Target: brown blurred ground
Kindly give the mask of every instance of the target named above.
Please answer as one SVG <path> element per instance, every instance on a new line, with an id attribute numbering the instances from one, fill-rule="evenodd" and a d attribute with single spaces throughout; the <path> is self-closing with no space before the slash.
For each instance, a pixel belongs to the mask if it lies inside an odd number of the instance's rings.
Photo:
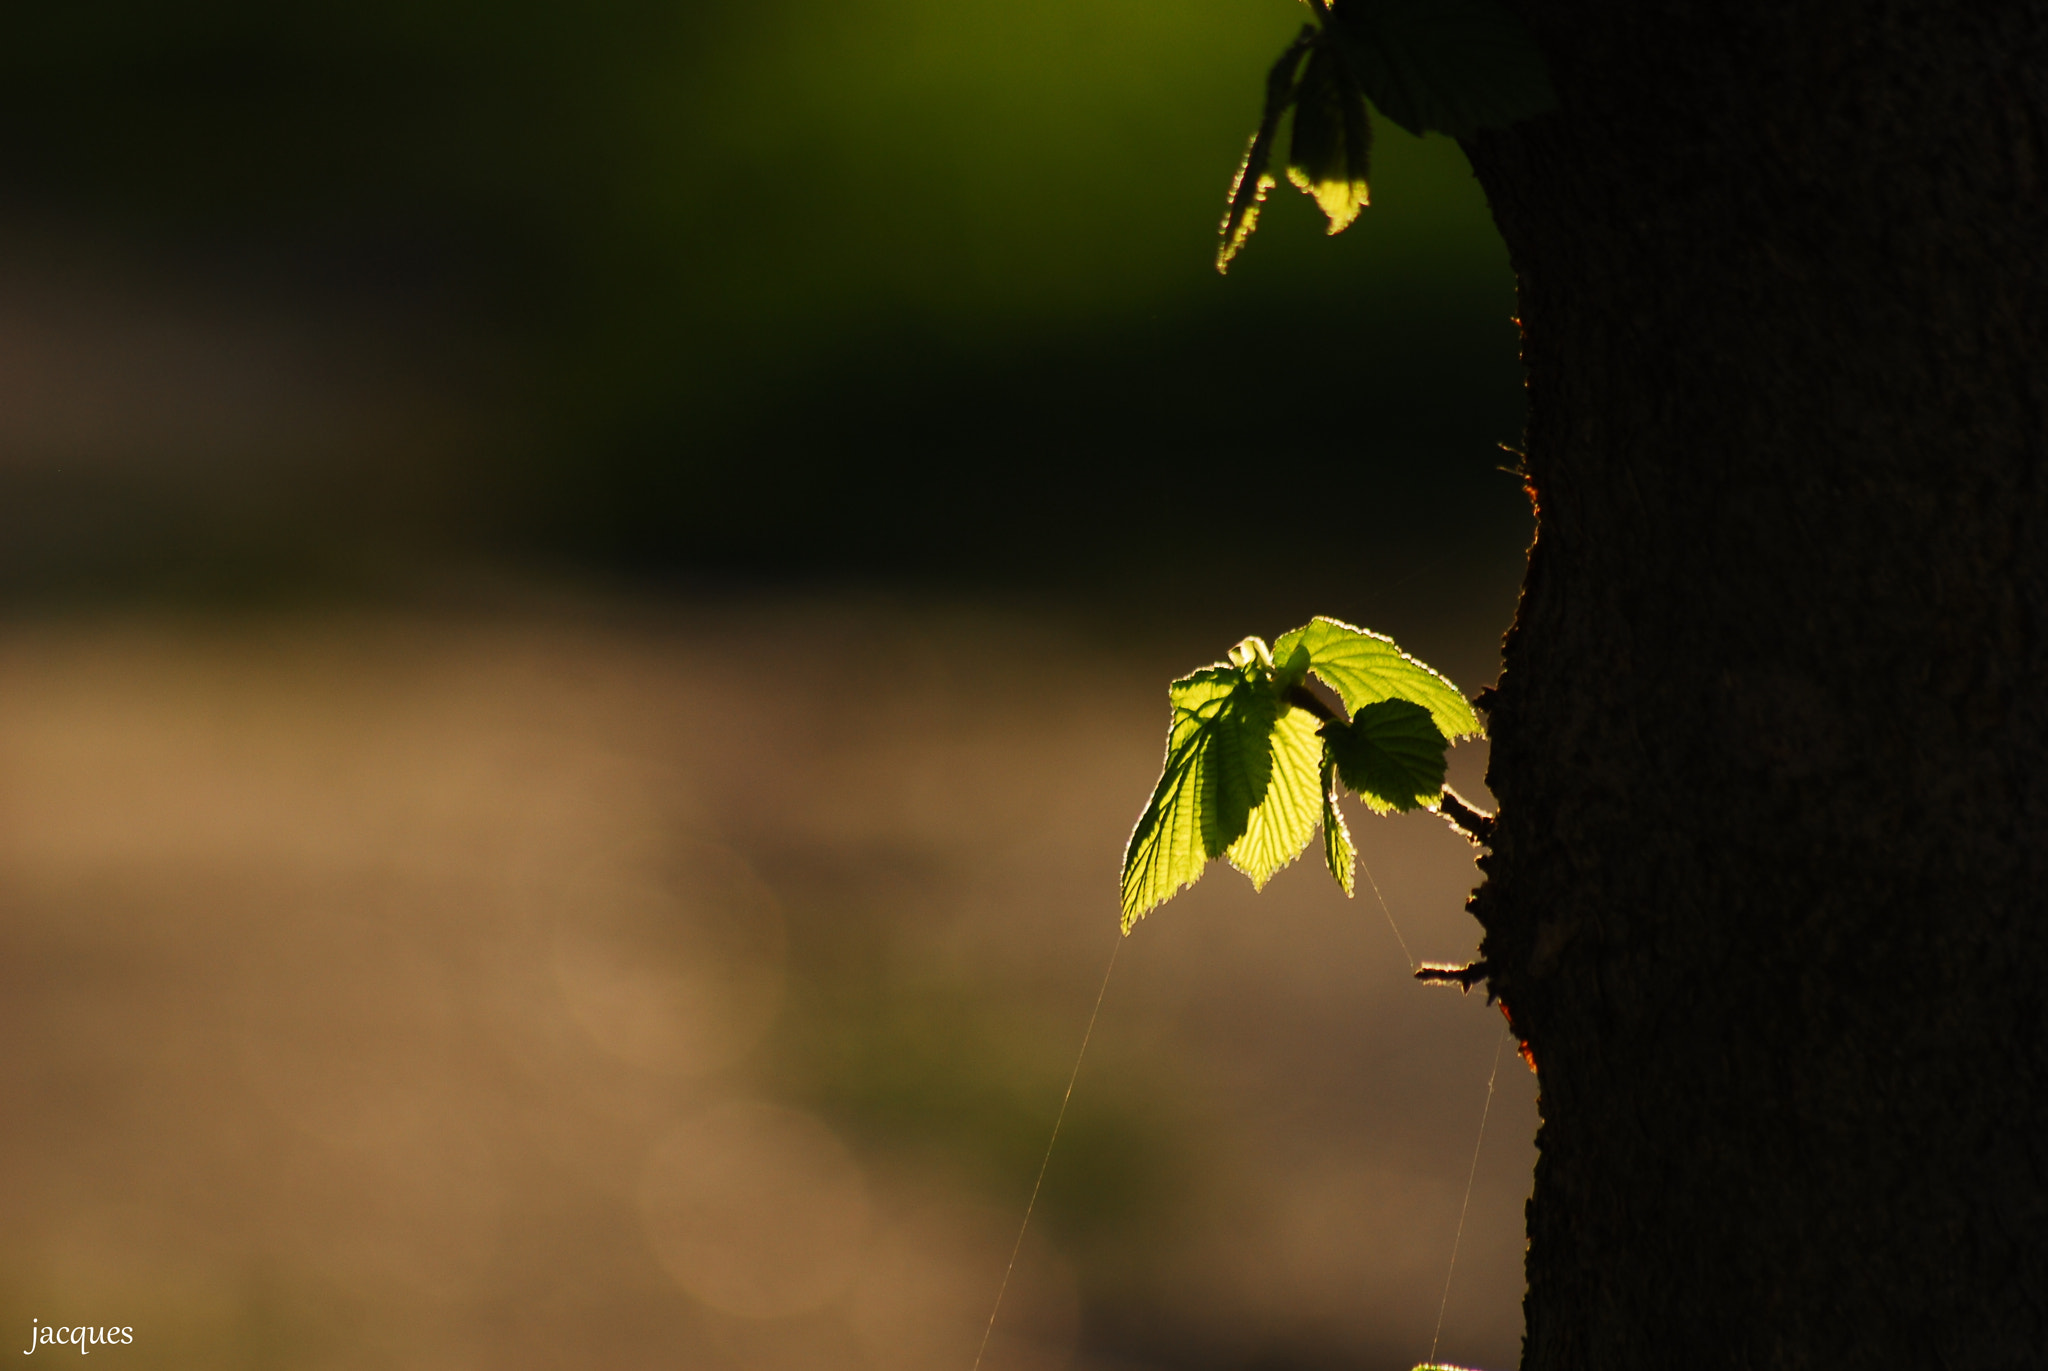
<path id="1" fill-rule="evenodd" d="M 136 1343 L 93 1356 L 135 1367 L 720 1367 L 967 1371 L 1112 941 L 1120 844 L 1158 769 L 1167 676 L 1219 655 L 1227 641 L 1120 647 L 1047 615 L 795 598 L 660 608 L 535 603 L 517 611 L 69 618 L 0 629 L 0 1093 L 0 1324 L 130 1324 Z M 1501 1017 L 1475 999 L 1420 988 L 1368 888 L 1348 903 L 1306 862 L 1259 896 L 1220 866 L 1125 943 L 987 1367 L 1406 1367 L 1428 1351 Z M 1442 1359 L 1503 1368 L 1516 1358 L 1534 1084 L 1506 1052 L 1443 1331 Z M 1353 834 L 1415 958 L 1468 958 L 1471 851 L 1434 818 L 1353 816 Z M 1472 689 L 1491 671 L 1496 624 L 1444 628 L 1445 667 Z M 1454 753 L 1454 781 L 1476 794 L 1483 756 Z"/>

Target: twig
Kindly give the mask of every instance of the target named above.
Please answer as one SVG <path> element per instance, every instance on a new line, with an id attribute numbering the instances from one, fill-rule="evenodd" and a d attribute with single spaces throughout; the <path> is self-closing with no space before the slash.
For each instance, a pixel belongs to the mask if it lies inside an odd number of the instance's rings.
<path id="1" fill-rule="evenodd" d="M 1490 846 L 1493 842 L 1495 817 L 1471 806 L 1447 785 L 1442 790 L 1439 802 L 1440 812 L 1445 819 L 1461 830 L 1475 842 Z"/>
<path id="2" fill-rule="evenodd" d="M 1413 974 L 1415 979 L 1431 984 L 1457 984 L 1463 993 L 1469 993 L 1478 983 L 1487 979 L 1490 973 L 1490 965 L 1482 960 L 1465 966 L 1431 963 L 1422 964 Z"/>

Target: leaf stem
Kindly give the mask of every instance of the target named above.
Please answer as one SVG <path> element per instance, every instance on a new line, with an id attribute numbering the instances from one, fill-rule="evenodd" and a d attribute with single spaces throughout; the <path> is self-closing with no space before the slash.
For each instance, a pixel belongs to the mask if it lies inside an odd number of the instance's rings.
<path id="1" fill-rule="evenodd" d="M 1300 708 L 1326 723 L 1342 723 L 1346 721 L 1304 685 L 1297 683 L 1289 688 L 1284 697 L 1289 705 Z"/>

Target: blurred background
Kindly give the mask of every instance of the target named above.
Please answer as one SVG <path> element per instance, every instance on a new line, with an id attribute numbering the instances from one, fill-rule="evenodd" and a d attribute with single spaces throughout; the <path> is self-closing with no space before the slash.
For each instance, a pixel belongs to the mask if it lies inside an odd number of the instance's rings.
<path id="1" fill-rule="evenodd" d="M 135 1328 L 135 1366 L 970 1368 L 1112 943 L 1120 846 L 1158 771 L 1168 678 L 1324 612 L 1390 632 L 1471 692 L 1494 676 L 1531 524 L 1512 466 L 1521 408 L 1511 273 L 1457 145 L 1379 125 L 1373 207 L 1341 238 L 1284 187 L 1227 280 L 1213 272 L 1213 233 L 1271 61 L 1304 17 L 1292 0 L 1047 0 L 1009 8 L 911 0 L 335 4 L 85 2 L 18 16 L 0 67 L 0 1080 L 13 1105 L 0 1140 L 0 1317 Z M 1471 849 L 1435 819 L 1353 817 L 1376 886 L 1347 902 L 1309 865 L 1258 895 L 1221 867 L 1125 943 L 986 1362 L 990 1368 L 1405 1368 L 1429 1352 L 1501 1020 L 1476 1000 L 1411 984 L 1410 961 L 1469 958 Z M 1503 1369 L 1517 1358 L 1534 1080 L 1505 1053 L 1442 1329 L 1442 1358 Z M 1453 783 L 1483 800 L 1484 744 L 1453 752 Z"/>

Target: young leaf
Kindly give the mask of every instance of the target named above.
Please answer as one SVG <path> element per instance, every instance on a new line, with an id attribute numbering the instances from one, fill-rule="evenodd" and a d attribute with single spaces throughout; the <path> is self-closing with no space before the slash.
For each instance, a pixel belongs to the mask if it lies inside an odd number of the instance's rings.
<path id="1" fill-rule="evenodd" d="M 1307 846 L 1318 822 L 1317 793 L 1325 747 L 1317 734 L 1319 720 L 1300 708 L 1285 708 L 1272 731 L 1270 744 L 1271 776 L 1264 797 L 1250 813 L 1245 831 L 1225 853 L 1231 865 L 1251 880 L 1259 890 L 1276 872 L 1296 859 Z"/>
<path id="2" fill-rule="evenodd" d="M 1239 671 L 1239 683 L 1217 716 L 1209 737 L 1212 757 L 1202 776 L 1200 830 L 1205 857 L 1221 857 L 1247 832 L 1251 815 L 1267 797 L 1273 773 L 1272 737 L 1282 705 L 1267 679 L 1255 669 Z"/>
<path id="3" fill-rule="evenodd" d="M 1368 176 L 1372 129 L 1363 94 L 1352 77 L 1344 56 L 1327 36 L 1310 53 L 1301 78 L 1296 99 L 1288 172 L 1289 181 L 1316 201 L 1328 221 L 1328 233 L 1333 235 L 1348 227 L 1369 200 Z"/>
<path id="4" fill-rule="evenodd" d="M 1120 886 L 1125 932 L 1146 912 L 1198 880 L 1209 860 L 1226 852 L 1246 833 L 1252 812 L 1264 800 L 1272 775 L 1271 739 L 1282 702 L 1261 664 L 1211 666 L 1171 684 L 1172 715 L 1163 774 L 1129 841 Z"/>
<path id="5" fill-rule="evenodd" d="M 1376 811 L 1409 810 L 1417 807 L 1434 808 L 1444 785 L 1446 739 L 1425 707 L 1404 699 L 1384 699 L 1357 712 L 1349 725 L 1330 723 L 1321 730 L 1340 779 Z"/>
<path id="6" fill-rule="evenodd" d="M 1335 796 L 1338 781 L 1358 791 L 1375 811 L 1435 806 L 1441 793 L 1447 737 L 1479 733 L 1477 719 L 1453 686 L 1382 636 L 1320 617 L 1269 645 L 1249 636 L 1231 649 L 1227 660 L 1184 677 L 1170 686 L 1172 717 L 1162 775 L 1129 840 L 1121 880 L 1122 923 L 1126 934 L 1143 915 L 1198 879 L 1211 859 L 1223 855 L 1259 888 L 1305 849 L 1319 821 L 1323 826 L 1325 863 L 1348 896 L 1352 892 L 1355 852 Z M 1310 670 L 1338 691 L 1353 714 L 1349 724 L 1299 687 Z"/>
<path id="7" fill-rule="evenodd" d="M 1330 873 L 1348 897 L 1353 896 L 1355 877 L 1355 851 L 1337 799 L 1335 764 L 1326 746 L 1320 770 L 1320 780 L 1322 792 L 1322 820 L 1325 860 Z"/>
<path id="8" fill-rule="evenodd" d="M 1271 650 L 1282 684 L 1298 681 L 1304 670 L 1311 671 L 1338 693 L 1353 714 L 1383 699 L 1405 699 L 1425 707 L 1447 740 L 1480 735 L 1483 731 L 1469 703 L 1449 681 L 1424 664 L 1402 652 L 1389 637 L 1320 616 L 1303 627 L 1281 636 Z"/>
<path id="9" fill-rule="evenodd" d="M 1436 130 L 1461 138 L 1483 128 L 1503 127 L 1551 108 L 1556 103 L 1546 63 L 1519 19 L 1495 0 L 1334 0 L 1330 14 L 1355 78 L 1383 113 L 1413 134 Z"/>
<path id="10" fill-rule="evenodd" d="M 1263 123 L 1252 139 L 1231 185 L 1225 216 L 1220 229 L 1216 266 L 1219 274 L 1227 274 L 1228 266 L 1255 230 L 1259 211 L 1267 193 L 1276 183 L 1266 169 L 1270 156 L 1272 129 Z"/>
<path id="11" fill-rule="evenodd" d="M 1219 273 L 1227 273 L 1228 265 L 1256 228 L 1258 211 L 1267 191 L 1276 183 L 1268 172 L 1272 146 L 1281 119 L 1295 98 L 1295 74 L 1303 55 L 1314 44 L 1318 30 L 1307 24 L 1268 73 L 1264 111 L 1230 189 L 1225 216 L 1222 223 L 1216 265 Z"/>

